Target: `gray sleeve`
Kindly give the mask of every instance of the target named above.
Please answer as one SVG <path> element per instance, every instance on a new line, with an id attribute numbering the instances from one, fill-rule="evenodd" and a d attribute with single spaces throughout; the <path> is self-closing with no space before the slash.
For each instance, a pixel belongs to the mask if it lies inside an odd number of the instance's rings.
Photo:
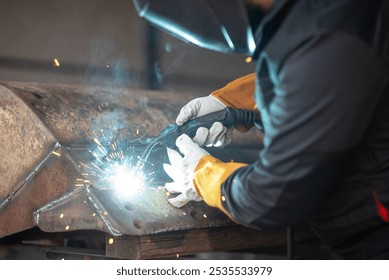
<path id="1" fill-rule="evenodd" d="M 345 172 L 349 155 L 362 141 L 372 119 L 382 90 L 382 70 L 375 56 L 367 46 L 356 38 L 345 34 L 323 34 L 310 40 L 289 56 L 277 76 L 278 82 L 275 87 L 274 96 L 269 108 L 270 121 L 265 128 L 264 147 L 255 163 L 234 172 L 222 185 L 222 193 L 226 199 L 223 203 L 227 211 L 241 224 L 260 229 L 274 229 L 303 222 L 313 215 L 323 200 L 339 183 Z"/>

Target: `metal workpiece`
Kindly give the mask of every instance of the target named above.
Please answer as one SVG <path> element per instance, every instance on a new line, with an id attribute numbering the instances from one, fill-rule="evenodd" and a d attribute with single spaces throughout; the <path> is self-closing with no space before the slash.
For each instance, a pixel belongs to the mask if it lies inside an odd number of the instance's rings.
<path id="1" fill-rule="evenodd" d="M 146 163 L 142 168 L 142 172 L 147 176 L 143 179 L 145 184 L 129 193 L 118 192 L 116 183 L 105 171 L 109 169 L 109 165 L 104 166 L 89 152 L 94 146 L 88 147 L 67 148 L 67 152 L 75 162 L 84 163 L 78 166 L 80 173 L 79 177 L 74 180 L 74 190 L 34 211 L 34 219 L 39 228 L 46 232 L 55 232 L 81 230 L 101 230 L 114 236 L 125 235 L 145 235 L 171 231 L 227 225 L 232 223 L 227 217 L 218 210 L 207 206 L 204 202 L 193 202 L 179 209 L 174 207 L 167 201 L 172 195 L 161 186 L 170 178 L 163 172 L 162 164 L 168 160 L 165 148 L 156 149 L 149 158 L 150 164 Z M 137 145 L 137 150 L 132 147 L 122 150 L 124 155 L 131 159 L 142 153 L 144 145 Z M 124 182 L 126 188 L 130 190 L 136 187 L 135 179 L 130 178 Z"/>
<path id="2" fill-rule="evenodd" d="M 162 164 L 167 161 L 166 148 L 157 146 L 147 162 L 139 162 L 139 156 L 148 144 L 147 139 L 155 136 L 170 123 L 174 122 L 180 108 L 193 97 L 163 92 L 121 88 L 99 88 L 83 86 L 31 84 L 11 82 L 1 82 L 0 88 L 0 173 L 3 177 L 0 181 L 0 238 L 35 227 L 47 232 L 62 232 L 80 230 L 98 230 L 114 235 L 143 235 L 171 231 L 228 225 L 232 223 L 227 217 L 218 210 L 207 206 L 204 202 L 193 202 L 179 209 L 169 204 L 168 198 L 173 195 L 166 192 L 161 186 L 169 179 L 163 171 Z M 230 151 L 224 152 L 217 151 L 219 157 L 225 156 L 224 160 L 244 160 L 255 155 L 253 148 L 258 146 L 258 132 L 236 137 Z M 116 191 L 116 184 L 124 184 L 127 189 L 136 191 L 129 196 Z M 120 182 L 116 182 L 116 171 L 121 171 L 125 176 Z M 250 149 L 239 149 L 240 145 Z M 128 178 L 129 173 L 135 176 Z"/>
<path id="3" fill-rule="evenodd" d="M 0 219 L 1 223 L 0 232 L 1 237 L 16 233 L 36 226 L 31 216 L 33 212 L 42 205 L 59 198 L 65 193 L 70 191 L 74 188 L 68 183 L 78 178 L 78 171 L 71 159 L 66 154 L 62 148 L 53 148 L 43 159 L 32 166 L 31 171 L 27 176 L 19 179 L 24 180 L 22 184 L 15 187 L 9 193 L 2 197 L 2 204 L 0 210 Z M 23 156 L 17 161 L 24 161 Z"/>
<path id="4" fill-rule="evenodd" d="M 127 139 L 134 139 L 140 136 L 135 132 L 157 135 L 161 129 L 171 121 L 177 111 L 172 96 L 155 92 L 133 89 L 111 88 L 99 88 L 62 85 L 48 85 L 13 83 L 3 83 L 15 95 L 27 104 L 39 118 L 42 125 L 48 129 L 63 146 L 74 146 L 92 143 L 95 133 L 100 133 L 102 129 L 108 133 L 116 133 Z M 173 97 L 176 102 L 185 102 L 183 98 Z"/>
<path id="5" fill-rule="evenodd" d="M 56 232 L 85 229 L 104 231 L 114 236 L 125 235 L 145 235 L 171 231 L 227 225 L 232 223 L 222 213 L 207 206 L 203 202 L 199 203 L 192 203 L 182 208 L 178 209 L 168 203 L 165 190 L 158 188 L 151 188 L 143 190 L 141 195 L 135 196 L 130 199 L 122 199 L 111 192 L 109 188 L 103 188 L 101 189 L 90 187 L 75 189 L 73 192 L 37 210 L 34 215 L 37 224 L 43 231 L 50 232 Z"/>
<path id="6" fill-rule="evenodd" d="M 20 186 L 24 184 L 29 175 L 35 168 L 52 150 L 56 142 L 56 140 L 30 108 L 11 91 L 0 85 L 0 147 L 1 151 L 0 164 L 0 172 L 1 176 L 0 185 L 0 204 L 10 194 L 17 191 Z"/>

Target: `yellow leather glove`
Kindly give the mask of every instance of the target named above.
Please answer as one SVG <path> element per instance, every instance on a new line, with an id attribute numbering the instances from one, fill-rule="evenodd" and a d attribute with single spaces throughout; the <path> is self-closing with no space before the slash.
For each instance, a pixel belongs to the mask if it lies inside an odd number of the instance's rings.
<path id="1" fill-rule="evenodd" d="M 255 72 L 237 79 L 229 83 L 225 86 L 211 93 L 211 95 L 215 97 L 221 101 L 227 106 L 237 109 L 256 110 L 256 103 L 254 98 L 255 84 Z"/>
<path id="2" fill-rule="evenodd" d="M 194 174 L 193 179 L 193 185 L 197 195 L 201 197 L 209 206 L 216 207 L 222 211 L 233 220 L 233 219 L 223 206 L 222 201 L 226 199 L 221 195 L 221 186 L 224 181 L 237 169 L 245 166 L 248 164 L 241 163 L 237 163 L 233 162 L 225 163 L 210 155 L 206 155 L 201 158 L 196 165 Z"/>

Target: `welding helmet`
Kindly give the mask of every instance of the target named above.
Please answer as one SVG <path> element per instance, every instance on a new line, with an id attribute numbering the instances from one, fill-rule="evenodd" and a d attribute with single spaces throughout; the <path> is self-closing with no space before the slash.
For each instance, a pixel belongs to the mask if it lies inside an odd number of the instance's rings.
<path id="1" fill-rule="evenodd" d="M 144 18 L 153 25 L 186 42 L 192 43 L 200 47 L 220 52 L 229 53 L 241 53 L 251 55 L 255 48 L 255 44 L 252 30 L 250 26 L 247 10 L 243 0 L 133 0 L 135 6 L 139 16 Z"/>

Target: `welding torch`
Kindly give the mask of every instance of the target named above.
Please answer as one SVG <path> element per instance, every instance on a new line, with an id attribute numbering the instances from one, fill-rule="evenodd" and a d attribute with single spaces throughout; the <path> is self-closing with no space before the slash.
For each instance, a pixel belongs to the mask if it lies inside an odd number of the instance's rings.
<path id="1" fill-rule="evenodd" d="M 260 122 L 260 118 L 258 112 L 251 110 L 239 109 L 235 109 L 231 107 L 226 107 L 225 109 L 195 118 L 185 123 L 181 127 L 176 124 L 171 124 L 161 131 L 159 135 L 151 141 L 151 142 L 145 150 L 141 158 L 145 163 L 151 151 L 156 145 L 161 143 L 165 146 L 174 149 L 176 148 L 175 144 L 176 140 L 180 135 L 185 134 L 192 138 L 194 137 L 198 128 L 203 127 L 210 129 L 214 122 L 218 122 L 222 123 L 227 128 L 237 125 L 252 126 L 256 123 Z"/>

